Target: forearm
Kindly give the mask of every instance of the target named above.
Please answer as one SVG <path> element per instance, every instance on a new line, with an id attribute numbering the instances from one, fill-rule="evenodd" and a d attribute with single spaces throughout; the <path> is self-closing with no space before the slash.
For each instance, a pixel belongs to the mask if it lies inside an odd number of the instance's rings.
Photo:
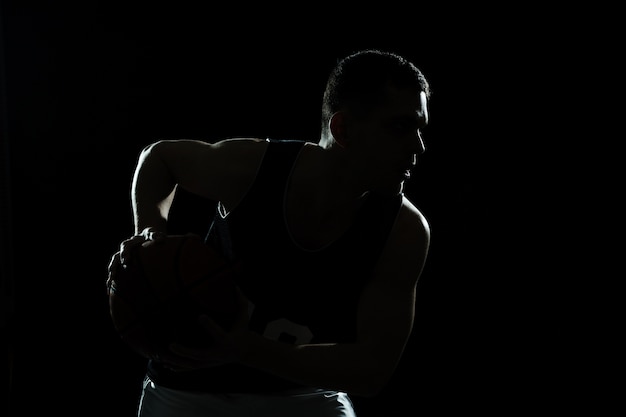
<path id="1" fill-rule="evenodd" d="M 292 345 L 273 341 L 258 335 L 253 335 L 246 342 L 247 346 L 240 361 L 245 365 L 259 369 L 303 385 L 348 392 L 359 396 L 372 396 L 378 393 L 385 385 L 393 372 L 393 367 L 381 365 L 381 361 L 377 360 L 371 351 L 358 344 L 334 344 Z"/>

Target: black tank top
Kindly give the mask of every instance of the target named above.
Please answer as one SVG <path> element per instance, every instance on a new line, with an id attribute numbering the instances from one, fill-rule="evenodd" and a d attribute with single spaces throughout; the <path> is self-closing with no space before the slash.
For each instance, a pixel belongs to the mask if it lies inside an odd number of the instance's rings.
<path id="1" fill-rule="evenodd" d="M 286 226 L 284 210 L 284 195 L 294 161 L 305 142 L 286 140 L 269 140 L 268 147 L 255 181 L 245 198 L 225 219 L 218 215 L 211 230 L 212 235 L 228 229 L 228 236 L 221 236 L 223 242 L 228 239 L 233 256 L 240 261 L 241 271 L 239 286 L 253 305 L 250 320 L 250 328 L 268 338 L 294 344 L 311 343 L 349 343 L 355 341 L 357 304 L 361 291 L 371 276 L 400 207 L 402 196 L 382 198 L 370 194 L 356 215 L 350 228 L 338 239 L 322 249 L 313 251 L 304 249 L 294 242 Z M 204 370 L 181 373 L 171 372 L 150 361 L 148 365 L 148 374 L 156 383 L 173 388 L 216 392 L 269 392 L 300 387 L 293 383 L 257 370 L 234 364 Z M 182 212 L 176 197 L 170 213 L 170 222 L 175 225 L 177 214 Z M 190 231 L 167 230 L 172 234 Z"/>

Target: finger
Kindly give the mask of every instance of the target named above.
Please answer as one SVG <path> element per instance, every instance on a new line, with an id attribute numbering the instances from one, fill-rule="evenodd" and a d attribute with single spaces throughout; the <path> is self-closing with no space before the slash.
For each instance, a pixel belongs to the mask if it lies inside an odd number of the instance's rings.
<path id="1" fill-rule="evenodd" d="M 191 368 L 197 365 L 197 361 L 203 361 L 206 354 L 207 353 L 203 350 L 192 348 L 176 343 L 171 343 L 169 346 L 169 350 L 177 356 L 176 363 L 179 366 L 186 366 Z"/>
<path id="2" fill-rule="evenodd" d="M 109 272 L 109 275 L 112 271 L 113 272 L 116 270 L 120 263 L 120 252 L 116 252 L 111 258 L 111 259 L 108 265 L 107 269 Z"/>
<path id="3" fill-rule="evenodd" d="M 108 292 L 110 292 L 114 282 L 114 277 L 120 264 L 120 255 L 117 251 L 112 257 L 107 267 L 107 271 L 108 273 L 106 283 L 106 287 Z"/>
<path id="4" fill-rule="evenodd" d="M 120 243 L 120 248 L 119 252 L 120 264 L 125 265 L 127 265 L 130 259 L 131 254 L 131 250 L 136 244 L 133 237 L 125 240 Z"/>
<path id="5" fill-rule="evenodd" d="M 220 340 L 221 338 L 225 337 L 225 333 L 221 326 L 220 326 L 212 319 L 208 316 L 203 314 L 198 317 L 198 323 L 212 338 L 216 340 Z"/>
<path id="6" fill-rule="evenodd" d="M 175 360 L 173 360 L 168 357 L 164 355 L 159 355 L 155 357 L 150 357 L 151 360 L 158 362 L 168 369 L 177 372 L 181 372 L 190 370 L 197 369 L 196 361 L 177 356 Z"/>
<path id="7" fill-rule="evenodd" d="M 148 240 L 144 235 L 139 235 L 135 235 L 130 238 L 125 240 L 121 242 L 120 247 L 120 264 L 127 265 L 130 261 L 134 248 L 142 244 Z"/>
<path id="8" fill-rule="evenodd" d="M 238 309 L 239 315 L 238 315 L 236 323 L 234 327 L 241 328 L 246 327 L 249 320 L 250 303 L 246 296 L 243 293 L 239 287 L 236 287 L 237 295 Z"/>
<path id="9" fill-rule="evenodd" d="M 139 236 L 141 236 L 146 240 L 155 241 L 159 241 L 166 237 L 166 234 L 152 227 L 148 227 L 144 229 L 143 229 Z"/>

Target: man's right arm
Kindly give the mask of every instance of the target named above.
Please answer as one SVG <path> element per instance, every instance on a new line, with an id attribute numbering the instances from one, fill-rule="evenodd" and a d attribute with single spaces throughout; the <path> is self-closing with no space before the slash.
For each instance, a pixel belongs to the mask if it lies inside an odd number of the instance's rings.
<path id="1" fill-rule="evenodd" d="M 131 200 L 134 219 L 135 233 L 139 233 L 147 227 L 152 227 L 160 231 L 165 231 L 168 212 L 176 186 L 181 186 L 190 192 L 211 200 L 223 202 L 230 209 L 239 202 L 252 182 L 265 149 L 264 141 L 257 139 L 228 139 L 214 143 L 182 139 L 180 140 L 163 140 L 155 142 L 142 150 L 134 174 L 131 189 Z"/>

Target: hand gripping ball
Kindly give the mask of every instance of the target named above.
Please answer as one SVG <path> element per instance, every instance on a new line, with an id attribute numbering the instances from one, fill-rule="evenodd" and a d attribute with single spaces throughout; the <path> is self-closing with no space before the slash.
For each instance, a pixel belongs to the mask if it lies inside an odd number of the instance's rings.
<path id="1" fill-rule="evenodd" d="M 148 358 L 156 357 L 172 342 L 178 342 L 187 346 L 202 347 L 210 346 L 209 334 L 198 325 L 197 318 L 200 314 L 207 314 L 228 331 L 238 316 L 238 298 L 235 280 L 237 268 L 212 247 L 206 244 L 196 235 L 171 235 L 160 241 L 147 241 L 133 252 L 129 264 L 119 267 L 112 280 L 109 292 L 109 309 L 116 331 L 135 351 Z"/>

